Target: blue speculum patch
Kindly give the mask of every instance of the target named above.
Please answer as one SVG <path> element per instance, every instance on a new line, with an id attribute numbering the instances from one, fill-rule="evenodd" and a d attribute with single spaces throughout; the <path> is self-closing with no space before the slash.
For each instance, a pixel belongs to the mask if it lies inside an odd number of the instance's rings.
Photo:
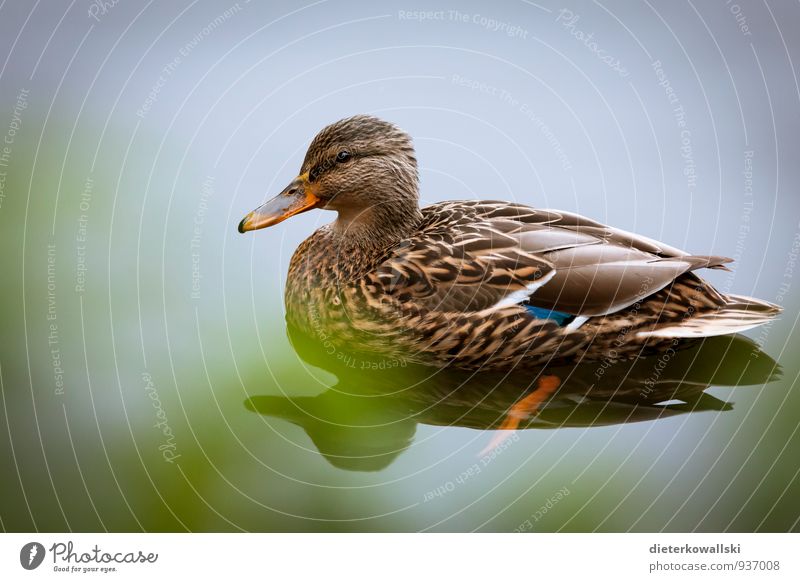
<path id="1" fill-rule="evenodd" d="M 525 305 L 526 309 L 535 317 L 538 319 L 549 319 L 555 321 L 560 326 L 564 326 L 571 322 L 575 317 L 574 315 L 562 312 L 554 311 L 546 308 L 542 308 L 530 305 Z"/>

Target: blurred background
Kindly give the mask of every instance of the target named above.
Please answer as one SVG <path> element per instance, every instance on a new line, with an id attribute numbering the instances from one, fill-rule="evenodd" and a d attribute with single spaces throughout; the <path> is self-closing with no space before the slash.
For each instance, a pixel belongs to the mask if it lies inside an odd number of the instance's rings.
<path id="1" fill-rule="evenodd" d="M 756 1 L 542 2 L 247 2 L 80 0 L 47 3 L 6 0 L 0 4 L 0 320 L 0 461 L 2 468 L 0 524 L 5 531 L 786 531 L 800 528 L 800 402 L 797 318 L 800 283 L 800 89 L 798 82 L 800 4 Z M 305 424 L 286 420 L 292 414 L 260 414 L 252 399 L 315 397 L 337 384 L 335 375 L 301 361 L 286 337 L 282 296 L 287 265 L 295 246 L 333 216 L 318 210 L 250 236 L 236 233 L 237 221 L 295 177 L 309 141 L 323 125 L 356 113 L 373 113 L 396 123 L 415 137 L 424 203 L 461 198 L 503 199 L 572 211 L 691 251 L 734 257 L 733 271 L 703 274 L 723 291 L 755 296 L 782 305 L 782 319 L 747 334 L 784 368 L 781 380 L 753 386 L 711 387 L 708 392 L 731 406 L 635 423 L 519 431 L 486 463 L 481 454 L 495 433 L 455 424 L 405 423 L 393 436 L 389 459 L 366 465 L 330 462 Z M 345 426 L 360 419 L 356 405 Z"/>

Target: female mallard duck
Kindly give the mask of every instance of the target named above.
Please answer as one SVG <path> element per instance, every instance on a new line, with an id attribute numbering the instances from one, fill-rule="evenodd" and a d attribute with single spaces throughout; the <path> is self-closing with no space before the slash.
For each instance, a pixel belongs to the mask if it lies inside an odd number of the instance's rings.
<path id="1" fill-rule="evenodd" d="M 396 126 L 372 116 L 358 115 L 325 127 L 311 142 L 298 177 L 277 196 L 246 216 L 239 225 L 240 232 L 264 228 L 316 207 L 339 212 L 336 221 L 317 230 L 297 248 L 290 263 L 286 292 L 288 323 L 323 340 L 328 349 L 373 352 L 428 365 L 452 364 L 464 368 L 500 369 L 571 359 L 617 360 L 681 343 L 681 339 L 720 335 L 741 331 L 768 321 L 781 310 L 775 305 L 751 298 L 722 294 L 692 272 L 701 268 L 723 268 L 730 258 L 690 255 L 673 247 L 566 212 L 536 209 L 516 203 L 493 201 L 449 201 L 419 209 L 417 163 L 410 137 Z"/>

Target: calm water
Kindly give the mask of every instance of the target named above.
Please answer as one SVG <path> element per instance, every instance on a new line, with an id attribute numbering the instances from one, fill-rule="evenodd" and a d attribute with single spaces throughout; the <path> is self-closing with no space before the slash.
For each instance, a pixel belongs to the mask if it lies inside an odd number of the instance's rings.
<path id="1" fill-rule="evenodd" d="M 156 7 L 124 2 L 94 19 L 81 10 L 37 10 L 10 49 L 31 8 L 24 2 L 6 2 L 0 10 L 1 80 L 0 149 L 0 241 L 2 248 L 0 355 L 1 526 L 6 530 L 503 531 L 780 531 L 800 529 L 800 414 L 797 257 L 800 246 L 798 91 L 789 58 L 800 63 L 794 38 L 775 26 L 797 17 L 788 7 L 748 8 L 749 37 L 723 4 L 700 8 L 661 2 L 623 10 L 629 34 L 613 17 L 622 7 L 586 3 L 572 29 L 557 21 L 559 6 L 507 3 L 490 14 L 529 33 L 505 35 L 474 22 L 409 20 L 392 11 L 329 3 L 244 5 L 205 34 L 222 9 L 211 5 Z M 453 198 L 498 198 L 575 211 L 692 251 L 735 257 L 735 271 L 706 274 L 723 291 L 754 295 L 783 305 L 785 314 L 771 326 L 693 346 L 673 358 L 609 367 L 599 363 L 496 377 L 434 371 L 337 352 L 287 334 L 281 292 L 293 248 L 332 216 L 316 211 L 247 237 L 234 231 L 242 216 L 294 177 L 308 141 L 326 123 L 361 110 L 388 117 L 415 135 L 426 203 Z M 609 67 L 574 36 L 574 27 L 592 33 L 605 50 L 623 62 L 627 76 Z M 686 114 L 689 144 L 664 83 L 663 74 Z M 559 377 L 558 393 L 540 392 L 545 376 Z M 486 5 L 459 3 L 459 10 L 489 15 Z"/>

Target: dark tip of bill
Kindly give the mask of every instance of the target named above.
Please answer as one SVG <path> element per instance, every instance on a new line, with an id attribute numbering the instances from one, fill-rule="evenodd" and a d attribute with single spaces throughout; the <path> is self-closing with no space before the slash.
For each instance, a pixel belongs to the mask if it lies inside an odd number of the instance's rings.
<path id="1" fill-rule="evenodd" d="M 244 233 L 246 232 L 244 227 L 246 219 L 242 219 L 239 224 L 238 227 L 238 232 L 240 233 Z"/>

